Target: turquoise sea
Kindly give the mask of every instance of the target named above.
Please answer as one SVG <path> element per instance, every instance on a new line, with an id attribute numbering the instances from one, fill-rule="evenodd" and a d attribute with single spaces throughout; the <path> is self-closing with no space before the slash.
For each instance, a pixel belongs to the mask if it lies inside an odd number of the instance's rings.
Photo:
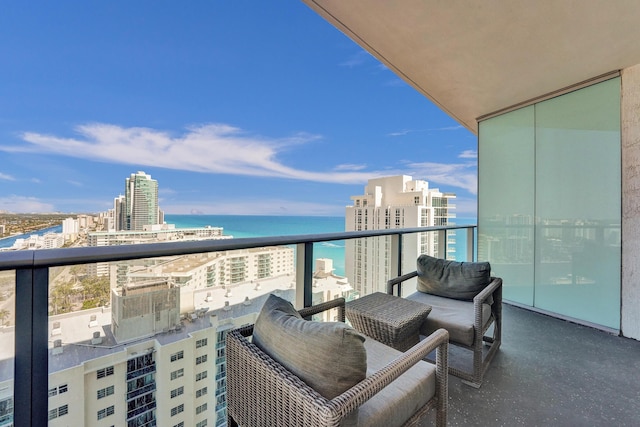
<path id="1" fill-rule="evenodd" d="M 213 227 L 223 227 L 225 235 L 231 235 L 236 238 L 247 237 L 263 237 L 289 235 L 312 234 L 335 232 L 341 232 L 345 230 L 344 217 L 297 216 L 265 216 L 243 215 L 184 215 L 166 214 L 165 223 L 175 224 L 176 228 L 201 227 L 209 225 Z M 344 252 L 345 248 L 344 241 L 334 241 L 314 244 L 314 258 L 328 258 L 333 259 L 333 266 L 337 275 L 344 275 Z"/>
<path id="2" fill-rule="evenodd" d="M 167 214 L 164 221 L 170 224 L 175 224 L 176 228 L 204 227 L 208 225 L 214 227 L 223 227 L 225 235 L 231 235 L 236 238 L 249 237 L 263 237 L 289 235 L 314 234 L 344 231 L 345 217 L 302 216 L 267 216 L 245 215 L 185 215 Z M 344 275 L 345 246 L 344 241 L 334 241 L 314 244 L 314 259 L 321 258 L 332 258 L 335 274 Z M 456 239 L 456 259 L 465 261 L 466 246 L 464 232 L 458 232 Z M 10 247 L 16 238 L 25 236 L 13 236 L 15 237 L 0 240 L 0 247 Z M 475 224 L 475 218 L 469 219 L 456 218 L 455 223 L 460 224 Z M 38 235 L 48 231 L 61 232 L 61 225 L 50 229 L 37 231 Z"/>
<path id="3" fill-rule="evenodd" d="M 289 235 L 312 234 L 335 232 L 341 232 L 345 230 L 344 217 L 287 216 L 211 215 L 165 215 L 165 222 L 175 224 L 177 228 L 192 227 L 215 226 L 224 228 L 224 234 L 236 237 L 263 237 Z M 314 259 L 321 258 L 329 258 L 333 260 L 333 266 L 337 275 L 345 275 L 345 244 L 342 240 L 314 244 Z M 456 260 L 466 261 L 466 235 L 464 231 L 457 231 L 456 236 Z M 476 218 L 456 218 L 455 223 L 461 225 L 476 224 Z"/>

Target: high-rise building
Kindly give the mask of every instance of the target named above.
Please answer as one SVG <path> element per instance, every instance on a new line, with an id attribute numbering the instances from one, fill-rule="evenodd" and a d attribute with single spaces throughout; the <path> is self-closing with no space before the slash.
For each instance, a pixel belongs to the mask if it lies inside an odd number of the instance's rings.
<path id="1" fill-rule="evenodd" d="M 125 179 L 125 213 L 124 215 L 126 223 L 125 230 L 142 230 L 145 225 L 159 224 L 161 217 L 158 204 L 158 182 L 142 171 L 140 171 Z"/>
<path id="2" fill-rule="evenodd" d="M 114 205 L 113 209 L 109 211 L 110 221 L 108 231 L 120 231 L 125 230 L 127 225 L 126 218 L 126 207 L 125 196 L 120 195 L 114 199 Z"/>
<path id="3" fill-rule="evenodd" d="M 454 216 L 450 211 L 455 207 L 449 203 L 456 196 L 451 193 L 443 193 L 436 189 L 430 189 L 428 182 L 421 180 L 413 180 L 411 176 L 401 175 L 369 180 L 363 195 L 352 196 L 353 206 L 346 206 L 345 223 L 345 231 L 356 231 L 390 229 L 448 225 Z M 378 291 L 386 292 L 386 281 L 397 275 L 396 267 L 389 264 L 391 243 L 390 237 L 367 238 L 347 240 L 345 248 L 345 265 L 346 275 L 353 288 L 362 295 Z M 447 239 L 446 253 L 438 253 L 438 233 L 428 232 L 403 236 L 402 261 L 406 271 L 415 270 L 415 265 L 418 255 L 424 253 L 449 259 L 455 259 L 454 238 Z"/>

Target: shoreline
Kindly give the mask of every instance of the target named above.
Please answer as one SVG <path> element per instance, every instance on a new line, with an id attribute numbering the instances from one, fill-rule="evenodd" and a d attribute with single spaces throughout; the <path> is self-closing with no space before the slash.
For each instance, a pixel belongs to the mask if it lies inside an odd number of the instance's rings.
<path id="1" fill-rule="evenodd" d="M 45 230 L 50 230 L 62 226 L 62 224 L 51 226 L 50 226 L 35 230 L 27 232 L 28 233 L 20 233 L 12 234 L 12 235 L 0 238 L 0 242 L 3 242 L 8 239 L 17 239 L 23 237 L 27 237 L 31 235 L 46 234 Z"/>

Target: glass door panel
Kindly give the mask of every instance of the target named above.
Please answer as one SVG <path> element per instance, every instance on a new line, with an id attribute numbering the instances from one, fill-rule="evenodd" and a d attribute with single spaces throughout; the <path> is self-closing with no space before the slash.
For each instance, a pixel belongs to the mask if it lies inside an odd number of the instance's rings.
<path id="1" fill-rule="evenodd" d="M 608 81 L 540 103 L 535 106 L 536 160 L 535 198 L 536 210 L 535 306 L 550 311 L 613 328 L 619 329 L 620 301 L 621 200 L 620 117 L 619 78 Z"/>
<path id="2" fill-rule="evenodd" d="M 535 158 L 534 107 L 530 106 L 481 122 L 479 126 L 479 160 L 478 259 L 491 261 L 493 275 L 503 278 L 503 291 L 505 299 L 532 306 L 534 302 L 534 208 Z"/>

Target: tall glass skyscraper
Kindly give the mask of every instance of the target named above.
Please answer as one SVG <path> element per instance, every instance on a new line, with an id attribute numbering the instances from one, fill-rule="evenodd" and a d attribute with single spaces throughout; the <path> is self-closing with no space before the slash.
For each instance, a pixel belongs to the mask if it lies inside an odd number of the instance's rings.
<path id="1" fill-rule="evenodd" d="M 160 216 L 158 204 L 158 182 L 142 171 L 140 171 L 125 179 L 125 212 L 126 230 L 143 230 L 144 225 L 160 224 Z"/>

